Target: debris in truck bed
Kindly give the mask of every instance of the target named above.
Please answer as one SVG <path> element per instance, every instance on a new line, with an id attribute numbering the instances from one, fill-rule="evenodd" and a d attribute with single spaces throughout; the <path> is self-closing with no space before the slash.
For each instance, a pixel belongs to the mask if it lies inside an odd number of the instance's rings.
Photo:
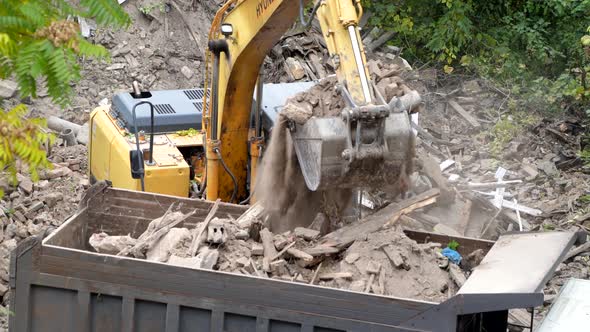
<path id="1" fill-rule="evenodd" d="M 129 254 L 135 257 L 188 268 L 213 269 L 228 272 L 307 283 L 313 282 L 318 285 L 378 294 L 440 302 L 447 298 L 445 286 L 456 277 L 458 267 L 453 267 L 452 274 L 439 267 L 440 244 L 425 245 L 416 243 L 404 234 L 401 227 L 394 226 L 383 229 L 385 219 L 379 226 L 366 228 L 364 233 L 348 240 L 346 246 L 338 248 L 321 243 L 332 237 L 319 238 L 319 232 L 305 228 L 299 228 L 294 231 L 275 235 L 265 227 L 260 232 L 260 242 L 251 239 L 237 239 L 236 234 L 241 232 L 239 219 L 220 219 L 215 216 L 215 205 L 205 219 L 211 220 L 208 226 L 206 221 L 199 222 L 193 231 L 178 225 L 192 213 L 184 214 L 171 206 L 162 217 L 154 219 L 137 239 L 119 235 L 109 236 L 103 232 L 90 235 L 90 244 L 98 252 L 109 254 Z M 191 250 L 195 241 L 202 243 L 196 253 Z M 218 234 L 223 227 L 225 240 L 219 241 Z M 367 220 L 360 224 L 371 222 Z"/>

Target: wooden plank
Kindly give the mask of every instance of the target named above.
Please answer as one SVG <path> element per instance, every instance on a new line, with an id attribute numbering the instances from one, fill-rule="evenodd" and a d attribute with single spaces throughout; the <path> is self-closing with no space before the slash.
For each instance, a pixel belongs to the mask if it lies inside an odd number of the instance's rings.
<path id="1" fill-rule="evenodd" d="M 314 273 L 311 279 L 309 284 L 312 285 L 314 284 L 317 279 L 318 274 L 322 266 L 322 263 L 324 262 L 320 262 L 318 266 L 314 272 Z"/>
<path id="2" fill-rule="evenodd" d="M 267 229 L 269 228 L 265 228 L 260 231 L 260 236 L 264 250 L 264 259 L 269 265 L 271 261 L 272 262 L 274 257 L 276 257 L 278 253 L 275 248 L 274 243 L 273 234 Z M 263 268 L 265 272 L 269 272 L 269 266 L 265 266 L 268 264 L 263 264 Z"/>
<path id="3" fill-rule="evenodd" d="M 331 246 L 341 249 L 345 248 L 357 239 L 377 231 L 387 224 L 398 219 L 402 213 L 409 213 L 412 207 L 427 200 L 431 205 L 433 199 L 435 200 L 440 194 L 439 188 L 433 188 L 410 199 L 397 203 L 392 203 L 375 213 L 364 218 L 360 221 L 351 225 L 343 227 L 335 231 L 324 236 L 320 242 L 329 244 Z"/>
<path id="4" fill-rule="evenodd" d="M 236 221 L 236 224 L 241 228 L 250 229 L 251 225 L 261 219 L 264 212 L 264 208 L 260 202 L 256 202 L 255 204 L 251 206 L 241 215 L 240 215 Z"/>
<path id="5" fill-rule="evenodd" d="M 522 183 L 522 180 L 509 180 L 507 181 L 503 181 L 484 183 L 475 183 L 471 182 L 466 185 L 463 185 L 457 186 L 461 189 L 481 190 L 486 189 L 493 189 L 500 188 Z"/>
<path id="6" fill-rule="evenodd" d="M 217 199 L 215 203 L 212 207 L 204 221 L 198 233 L 194 238 L 191 244 L 189 252 L 190 256 L 194 256 L 197 254 L 203 235 L 209 224 L 217 212 L 221 201 L 220 199 Z"/>
<path id="7" fill-rule="evenodd" d="M 436 185 L 440 190 L 440 196 L 439 203 L 444 204 L 448 204 L 452 203 L 455 199 L 455 192 L 449 187 L 447 179 L 443 175 L 441 171 L 440 166 L 432 157 L 426 154 L 420 154 L 418 157 L 421 162 L 423 169 L 427 176 L 433 180 Z"/>
<path id="8" fill-rule="evenodd" d="M 311 255 L 313 257 L 335 254 L 340 252 L 341 250 L 332 246 L 322 245 L 315 246 L 317 247 L 303 249 L 303 251 L 307 254 Z"/>
<path id="9" fill-rule="evenodd" d="M 566 261 L 582 253 L 590 251 L 590 242 L 587 242 L 569 251 L 565 256 L 563 261 Z"/>
<path id="10" fill-rule="evenodd" d="M 450 262 L 449 267 L 449 273 L 451 278 L 460 289 L 464 284 L 465 284 L 466 280 L 465 274 L 463 272 L 460 267 Z"/>
<path id="11" fill-rule="evenodd" d="M 373 52 L 384 44 L 388 41 L 394 36 L 396 32 L 394 30 L 390 30 L 381 35 L 378 39 L 370 43 L 367 47 L 367 49 L 371 52 Z"/>
<path id="12" fill-rule="evenodd" d="M 294 241 L 286 246 L 279 252 L 278 252 L 275 256 L 271 257 L 270 261 L 272 262 L 279 258 L 293 246 L 297 243 Z"/>
<path id="13" fill-rule="evenodd" d="M 450 99 L 449 104 L 450 106 L 473 127 L 478 128 L 481 126 L 478 120 L 455 101 Z"/>
<path id="14" fill-rule="evenodd" d="M 437 197 L 431 197 L 414 203 L 396 212 L 392 217 L 386 224 L 384 227 L 388 227 L 390 226 L 398 220 L 401 216 L 412 212 L 416 210 L 430 205 L 435 203 L 437 201 Z"/>
<path id="15" fill-rule="evenodd" d="M 532 314 L 530 313 L 525 309 L 513 309 L 509 310 L 509 322 L 510 324 L 514 324 L 520 326 L 530 326 L 531 322 L 531 318 Z M 524 332 L 529 331 L 531 330 L 529 329 L 524 329 Z"/>
<path id="16" fill-rule="evenodd" d="M 323 274 L 319 276 L 319 280 L 323 280 L 342 279 L 352 279 L 353 275 L 352 273 L 348 272 L 335 272 L 333 273 L 329 273 Z"/>
<path id="17" fill-rule="evenodd" d="M 506 200 L 502 200 L 502 207 L 525 213 L 534 216 L 538 216 L 542 214 L 543 213 L 541 210 L 532 208 Z"/>
<path id="18" fill-rule="evenodd" d="M 313 260 L 313 256 L 301 250 L 294 248 L 289 248 L 287 251 L 288 254 L 298 259 L 301 259 L 305 261 L 311 261 Z"/>

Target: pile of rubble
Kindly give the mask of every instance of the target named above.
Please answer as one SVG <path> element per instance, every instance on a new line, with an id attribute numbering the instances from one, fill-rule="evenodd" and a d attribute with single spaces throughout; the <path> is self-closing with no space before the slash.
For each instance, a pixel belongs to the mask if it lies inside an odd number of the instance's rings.
<path id="1" fill-rule="evenodd" d="M 21 241 L 31 236 L 41 235 L 56 228 L 65 220 L 77 211 L 77 205 L 85 191 L 89 186 L 89 181 L 86 174 L 87 163 L 85 154 L 86 148 L 83 144 L 69 147 L 59 146 L 53 147 L 49 160 L 53 162 L 53 169 L 40 171 L 38 182 L 34 182 L 24 170 L 17 174 L 17 181 L 14 185 L 7 176 L 0 177 L 0 185 L 6 194 L 0 200 L 0 220 L 2 227 L 0 231 L 0 296 L 3 306 L 7 306 L 8 296 L 9 267 L 10 253 Z"/>
<path id="2" fill-rule="evenodd" d="M 447 244 L 433 243 L 417 243 L 406 236 L 399 227 L 391 227 L 371 233 L 359 233 L 357 224 L 324 236 L 316 229 L 299 227 L 280 234 L 274 234 L 261 225 L 262 207 L 256 204 L 237 220 L 214 218 L 219 205 L 215 205 L 205 220 L 199 223 L 192 229 L 174 227 L 193 214 L 177 211 L 171 206 L 163 216 L 152 221 L 144 232 L 136 240 L 128 235 L 110 235 L 102 232 L 90 235 L 89 243 L 97 252 L 122 256 L 129 256 L 191 268 L 211 269 L 246 275 L 312 284 L 342 289 L 437 302 L 441 302 L 452 296 L 465 279 L 464 272 L 440 253 L 441 247 Z M 336 239 L 344 239 L 345 232 L 353 232 L 359 235 L 350 246 L 336 244 Z"/>

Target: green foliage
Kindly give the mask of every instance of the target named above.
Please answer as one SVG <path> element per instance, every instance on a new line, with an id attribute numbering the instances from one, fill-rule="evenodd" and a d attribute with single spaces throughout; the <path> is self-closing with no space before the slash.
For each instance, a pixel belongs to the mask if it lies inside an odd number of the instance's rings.
<path id="1" fill-rule="evenodd" d="M 44 129 L 46 126 L 46 120 L 37 118 L 26 119 L 27 109 L 24 105 L 20 105 L 7 112 L 0 108 L 0 169 L 8 172 L 13 183 L 16 179 L 17 168 L 16 167 L 16 160 L 19 160 L 27 166 L 33 180 L 38 180 L 38 169 L 50 167 L 51 163 L 46 158 L 46 152 L 44 147 L 53 143 L 54 137 Z M 3 193 L 0 187 L 0 198 Z"/>
<path id="2" fill-rule="evenodd" d="M 100 26 L 125 27 L 132 22 L 116 0 L 80 0 L 76 6 L 70 0 L 0 0 L 0 78 L 15 78 L 18 83 L 21 97 L 36 97 L 38 84 L 44 81 L 48 94 L 57 105 L 66 106 L 72 98 L 72 84 L 80 79 L 79 57 L 108 58 L 108 52 L 104 47 L 90 43 L 81 36 L 79 25 L 70 19 L 76 17 L 95 19 Z M 45 130 L 46 124 L 44 119 L 26 119 L 27 108 L 21 104 L 10 111 L 0 110 L 0 172 L 8 172 L 12 182 L 16 182 L 17 160 L 26 166 L 33 180 L 38 180 L 37 170 L 51 166 L 46 157 L 44 146 L 52 143 L 54 137 Z M 0 197 L 4 194 L 0 191 Z"/>
<path id="3" fill-rule="evenodd" d="M 586 205 L 590 204 L 590 195 L 583 195 L 579 197 L 578 200 L 581 204 L 585 204 Z"/>
<path id="4" fill-rule="evenodd" d="M 535 124 L 537 120 L 533 115 L 513 110 L 511 115 L 504 116 L 492 126 L 487 135 L 491 140 L 489 145 L 491 154 L 496 157 L 501 157 L 502 151 L 506 148 L 507 144 L 513 140 L 525 127 Z"/>
<path id="5" fill-rule="evenodd" d="M 45 80 L 49 94 L 54 102 L 62 106 L 67 105 L 72 95 L 71 85 L 80 79 L 80 69 L 76 59 L 83 56 L 106 59 L 109 54 L 103 46 L 91 44 L 82 37 L 77 23 L 68 18 L 73 17 L 93 18 L 102 26 L 124 27 L 130 24 L 130 19 L 116 0 L 80 0 L 78 7 L 65 0 L 0 0 L 0 78 L 9 78 L 14 75 L 18 83 L 22 97 L 29 96 L 36 97 L 37 85 L 41 80 Z"/>
<path id="6" fill-rule="evenodd" d="M 192 137 L 196 136 L 201 133 L 199 130 L 193 128 L 189 128 L 191 129 L 178 131 L 175 133 L 179 136 L 185 136 Z"/>
<path id="7" fill-rule="evenodd" d="M 16 316 L 14 315 L 16 314 L 8 309 L 9 308 L 4 307 L 0 307 L 0 317 Z"/>
<path id="8" fill-rule="evenodd" d="M 155 2 L 151 4 L 143 6 L 142 5 L 139 9 L 143 14 L 148 15 L 154 10 L 158 9 L 161 13 L 165 12 L 166 8 L 166 4 L 162 1 L 158 1 L 160 2 Z"/>
<path id="9" fill-rule="evenodd" d="M 502 84 L 505 89 L 525 97 L 524 102 L 534 102 L 532 109 L 538 107 L 543 109 L 551 106 L 557 109 L 571 107 L 588 110 L 590 101 L 590 84 L 588 80 L 590 68 L 590 37 L 587 29 L 590 18 L 590 0 L 494 0 L 484 1 L 462 0 L 362 0 L 364 7 L 373 13 L 369 24 L 398 32 L 391 42 L 403 47 L 405 56 L 417 62 L 435 61 L 441 64 L 447 73 L 458 67 L 474 71 Z"/>
<path id="10" fill-rule="evenodd" d="M 457 241 L 453 240 L 452 240 L 448 243 L 447 247 L 453 250 L 457 250 L 457 249 L 460 245 Z"/>

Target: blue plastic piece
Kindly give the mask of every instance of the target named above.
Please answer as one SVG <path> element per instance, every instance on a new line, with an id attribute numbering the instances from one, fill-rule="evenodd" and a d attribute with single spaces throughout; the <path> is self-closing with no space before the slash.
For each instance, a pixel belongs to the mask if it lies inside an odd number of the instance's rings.
<path id="1" fill-rule="evenodd" d="M 457 251 L 447 247 L 442 250 L 442 255 L 446 257 L 453 263 L 459 265 L 462 259 L 462 257 Z"/>

